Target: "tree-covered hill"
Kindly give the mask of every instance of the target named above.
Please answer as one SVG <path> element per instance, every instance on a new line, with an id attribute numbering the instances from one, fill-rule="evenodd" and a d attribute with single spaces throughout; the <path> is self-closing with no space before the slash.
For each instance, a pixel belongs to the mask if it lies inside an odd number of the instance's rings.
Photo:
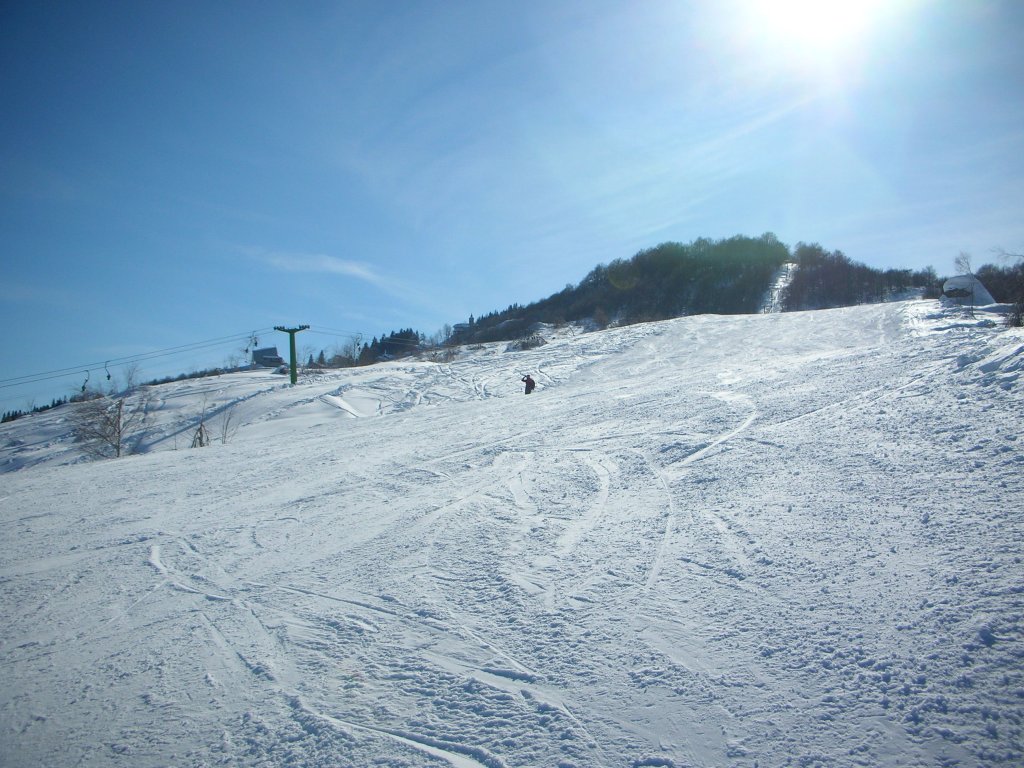
<path id="1" fill-rule="evenodd" d="M 687 244 L 669 242 L 641 251 L 628 260 L 619 259 L 594 268 L 576 287 L 571 285 L 548 298 L 523 306 L 516 304 L 458 325 L 449 340 L 454 344 L 520 339 L 539 323 L 555 324 L 589 320 L 602 327 L 610 322 L 629 324 L 695 314 L 747 314 L 761 311 L 775 275 L 787 261 L 798 264 L 794 279 L 783 296 L 784 310 L 827 308 L 886 300 L 912 287 L 937 295 L 939 282 L 934 270 L 878 270 L 850 260 L 839 251 L 828 252 L 819 245 L 800 243 L 793 252 L 770 232 L 756 238 L 741 236 L 720 240 L 701 238 Z"/>
<path id="2" fill-rule="evenodd" d="M 616 259 L 609 264 L 597 266 L 575 286 L 570 285 L 552 296 L 525 306 L 513 305 L 502 311 L 492 312 L 457 328 L 452 337 L 453 343 L 480 342 L 519 338 L 537 323 L 559 323 L 588 320 L 604 325 L 611 321 L 627 324 L 701 313 L 739 314 L 758 311 L 772 276 L 790 257 L 788 248 L 771 233 L 757 238 L 738 236 L 718 241 L 702 238 L 686 244 L 668 242 L 640 252 L 628 260 Z"/>

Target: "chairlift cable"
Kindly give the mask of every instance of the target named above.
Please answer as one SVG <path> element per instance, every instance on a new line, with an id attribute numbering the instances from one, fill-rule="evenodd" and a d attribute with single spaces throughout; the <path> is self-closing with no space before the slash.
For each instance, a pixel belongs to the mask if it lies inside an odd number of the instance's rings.
<path id="1" fill-rule="evenodd" d="M 202 350 L 229 342 L 252 338 L 256 332 L 247 332 L 243 334 L 235 334 L 148 352 L 80 365 L 32 374 L 0 379 L 0 389 L 27 384 L 31 384 L 71 375 L 77 372 L 104 369 L 109 375 L 109 365 L 127 364 L 169 356 Z M 273 329 L 262 329 L 257 332 L 268 332 Z"/>

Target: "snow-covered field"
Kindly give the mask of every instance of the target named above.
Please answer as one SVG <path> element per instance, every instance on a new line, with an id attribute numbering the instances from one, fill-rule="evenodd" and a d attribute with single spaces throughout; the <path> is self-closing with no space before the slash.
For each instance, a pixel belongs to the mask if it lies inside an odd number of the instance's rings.
<path id="1" fill-rule="evenodd" d="M 497 345 L 466 350 L 451 363 L 403 362 L 334 373 L 289 388 L 279 376 L 251 373 L 161 386 L 145 455 L 78 464 L 62 408 L 0 427 L 0 766 L 627 766 L 971 766 L 1024 764 L 1024 335 L 921 301 L 808 313 L 695 317 L 586 334 L 552 330 L 547 346 L 514 354 Z M 214 445 L 188 448 L 205 403 Z M 222 445 L 217 427 L 228 412 L 239 429 Z M 540 386 L 526 398 L 518 378 L 529 371 Z"/>

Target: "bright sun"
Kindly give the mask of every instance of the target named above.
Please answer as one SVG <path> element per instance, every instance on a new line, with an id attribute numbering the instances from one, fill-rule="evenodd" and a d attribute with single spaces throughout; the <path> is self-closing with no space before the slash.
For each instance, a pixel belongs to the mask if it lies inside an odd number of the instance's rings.
<path id="1" fill-rule="evenodd" d="M 782 49 L 794 57 L 821 63 L 842 58 L 858 46 L 897 0 L 751 0 L 748 7 L 751 14 L 747 20 L 754 34 L 773 47 Z"/>

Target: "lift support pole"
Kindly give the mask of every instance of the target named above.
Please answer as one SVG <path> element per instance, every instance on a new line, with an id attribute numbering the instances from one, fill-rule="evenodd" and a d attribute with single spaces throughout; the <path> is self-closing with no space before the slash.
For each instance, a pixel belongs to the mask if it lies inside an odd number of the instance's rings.
<path id="1" fill-rule="evenodd" d="M 310 325 L 301 325 L 295 328 L 287 328 L 280 326 L 274 326 L 276 331 L 284 332 L 289 334 L 290 344 L 290 380 L 292 385 L 297 384 L 297 358 L 296 351 L 295 334 L 301 331 L 309 329 Z"/>

